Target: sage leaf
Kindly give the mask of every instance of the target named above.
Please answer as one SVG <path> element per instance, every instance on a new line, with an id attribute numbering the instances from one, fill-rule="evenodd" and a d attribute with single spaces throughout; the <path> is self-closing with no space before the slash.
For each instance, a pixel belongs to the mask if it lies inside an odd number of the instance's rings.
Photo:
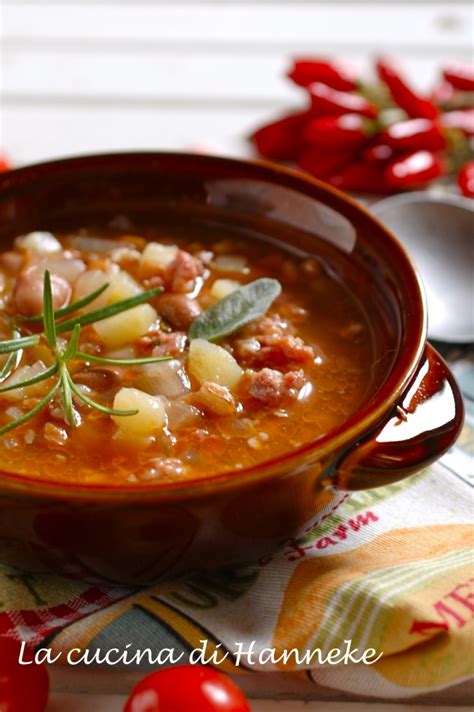
<path id="1" fill-rule="evenodd" d="M 264 315 L 281 291 L 281 285 L 277 280 L 270 278 L 261 278 L 239 288 L 226 296 L 207 309 L 195 319 L 191 325 L 188 335 L 190 340 L 200 338 L 210 341 L 216 341 L 234 332 L 254 320 Z"/>

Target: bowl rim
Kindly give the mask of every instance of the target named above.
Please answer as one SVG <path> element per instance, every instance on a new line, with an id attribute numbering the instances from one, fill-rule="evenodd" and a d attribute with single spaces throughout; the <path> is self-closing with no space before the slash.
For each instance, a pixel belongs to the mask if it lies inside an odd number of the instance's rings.
<path id="1" fill-rule="evenodd" d="M 29 165 L 0 174 L 0 193 L 21 188 L 44 175 L 55 175 L 69 168 L 103 166 L 104 161 L 112 166 L 121 161 L 136 161 L 138 167 L 146 162 L 165 161 L 199 161 L 204 168 L 206 164 L 244 170 L 277 185 L 289 188 L 323 202 L 328 195 L 337 207 L 348 207 L 366 221 L 372 224 L 404 265 L 403 278 L 406 288 L 410 288 L 416 303 L 410 304 L 410 323 L 406 328 L 407 335 L 411 333 L 411 349 L 405 349 L 392 366 L 386 380 L 372 398 L 370 404 L 365 404 L 334 430 L 289 452 L 249 468 L 229 471 L 191 480 L 141 485 L 84 484 L 51 480 L 39 480 L 33 476 L 0 471 L 0 490 L 19 492 L 56 499 L 97 499 L 118 503 L 127 500 L 139 501 L 170 500 L 193 498 L 258 484 L 282 475 L 292 473 L 324 459 L 328 453 L 340 450 L 368 433 L 384 418 L 407 387 L 422 357 L 427 337 L 427 309 L 425 293 L 419 273 L 405 249 L 396 236 L 372 213 L 360 202 L 343 192 L 298 170 L 263 160 L 253 160 L 177 151 L 130 151 L 73 156 Z"/>

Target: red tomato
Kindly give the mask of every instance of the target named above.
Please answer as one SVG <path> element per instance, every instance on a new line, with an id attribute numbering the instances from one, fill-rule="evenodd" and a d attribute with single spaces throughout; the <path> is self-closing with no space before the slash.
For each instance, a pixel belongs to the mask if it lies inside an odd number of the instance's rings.
<path id="1" fill-rule="evenodd" d="M 48 674 L 45 665 L 39 665 L 35 663 L 28 665 L 20 665 L 19 661 L 21 649 L 21 644 L 14 640 L 0 636 L 0 712 L 44 712 L 47 703 L 49 688 Z M 22 656 L 23 661 L 32 661 L 33 657 L 30 652 L 25 651 Z"/>
<path id="2" fill-rule="evenodd" d="M 250 707 L 242 692 L 227 676 L 209 667 L 198 665 L 184 665 L 171 667 L 157 671 L 148 675 L 136 685 L 127 701 L 124 712 L 250 712 Z"/>
<path id="3" fill-rule="evenodd" d="M 11 170 L 11 164 L 9 160 L 8 160 L 6 156 L 0 153 L 0 172 L 3 172 Z"/>

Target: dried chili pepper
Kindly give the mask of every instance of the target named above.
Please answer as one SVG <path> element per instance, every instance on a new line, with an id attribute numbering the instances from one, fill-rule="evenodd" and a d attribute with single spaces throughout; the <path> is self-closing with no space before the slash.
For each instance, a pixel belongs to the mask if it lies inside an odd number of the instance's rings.
<path id="1" fill-rule="evenodd" d="M 433 119 L 437 117 L 439 112 L 434 102 L 421 96 L 410 87 L 397 68 L 393 63 L 385 60 L 379 60 L 376 64 L 377 72 L 381 80 L 386 84 L 390 91 L 393 100 L 400 107 L 405 110 L 408 115 L 413 118 L 426 118 Z"/>
<path id="2" fill-rule="evenodd" d="M 474 160 L 466 163 L 460 170 L 457 177 L 457 182 L 460 189 L 463 194 L 467 197 L 474 198 Z"/>
<path id="3" fill-rule="evenodd" d="M 409 188 L 426 184 L 439 177 L 443 174 L 444 170 L 443 164 L 439 156 L 431 151 L 423 150 L 418 150 L 402 156 L 389 163 L 384 172 L 384 177 L 386 184 L 395 189 Z"/>
<path id="4" fill-rule="evenodd" d="M 470 137 L 474 136 L 474 109 L 466 109 L 464 110 L 456 110 L 443 113 L 440 117 L 440 122 L 444 128 L 453 128 L 458 129 L 463 132 L 465 136 Z"/>
<path id="5" fill-rule="evenodd" d="M 299 157 L 297 161 L 298 166 L 312 175 L 317 178 L 322 178 L 333 173 L 353 159 L 354 154 L 354 150 L 350 148 L 341 150 L 325 150 L 318 147 L 312 147 L 306 149 Z"/>
<path id="6" fill-rule="evenodd" d="M 275 160 L 287 161 L 291 161 L 295 160 L 304 148 L 304 140 L 301 132 L 304 124 L 312 114 L 305 112 L 300 112 L 287 115 L 276 121 L 262 127 L 254 132 L 251 138 L 259 154 L 263 157 Z"/>
<path id="7" fill-rule="evenodd" d="M 456 89 L 463 91 L 474 91 L 474 67 L 467 65 L 458 63 L 454 63 L 447 66 L 443 69 L 443 78 Z"/>
<path id="8" fill-rule="evenodd" d="M 373 121 L 357 114 L 350 113 L 337 116 L 324 116 L 309 120 L 305 125 L 303 129 L 303 134 L 306 141 L 313 145 L 329 148 L 339 148 L 353 146 L 361 146 L 376 130 L 377 124 Z"/>
<path id="9" fill-rule="evenodd" d="M 420 118 L 394 123 L 380 135 L 380 140 L 400 152 L 426 149 L 430 151 L 437 151 L 446 148 L 447 142 L 442 130 L 437 122 L 430 119 Z"/>
<path id="10" fill-rule="evenodd" d="M 319 59 L 303 58 L 295 58 L 293 65 L 288 73 L 288 77 L 295 83 L 301 86 L 306 87 L 315 82 L 321 82 L 334 89 L 342 91 L 352 91 L 356 89 L 357 85 L 355 71 L 348 65 L 340 61 Z"/>
<path id="11" fill-rule="evenodd" d="M 364 97 L 346 92 L 336 90 L 320 82 L 316 82 L 308 86 L 308 90 L 310 95 L 313 109 L 316 115 L 331 114 L 354 113 L 371 118 L 375 118 L 378 112 L 376 107 Z"/>
<path id="12" fill-rule="evenodd" d="M 395 157 L 396 153 L 392 146 L 378 140 L 374 143 L 366 147 L 363 152 L 362 155 L 363 160 L 367 162 L 379 162 L 386 163 Z"/>
<path id="13" fill-rule="evenodd" d="M 336 173 L 325 178 L 326 182 L 342 190 L 369 193 L 374 193 L 385 194 L 393 192 L 392 187 L 386 182 L 383 167 L 376 163 L 369 163 L 360 161 L 346 166 Z"/>

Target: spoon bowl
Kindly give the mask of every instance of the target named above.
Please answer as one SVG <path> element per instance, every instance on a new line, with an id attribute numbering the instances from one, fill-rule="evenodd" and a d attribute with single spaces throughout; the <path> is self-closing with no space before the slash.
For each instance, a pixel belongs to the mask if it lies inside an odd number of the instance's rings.
<path id="1" fill-rule="evenodd" d="M 402 242 L 420 272 L 425 287 L 428 305 L 428 334 L 431 339 L 454 343 L 466 343 L 474 340 L 473 276 L 474 254 L 474 211 L 471 200 L 458 196 L 430 196 L 423 191 L 386 198 L 371 206 L 372 211 Z"/>

